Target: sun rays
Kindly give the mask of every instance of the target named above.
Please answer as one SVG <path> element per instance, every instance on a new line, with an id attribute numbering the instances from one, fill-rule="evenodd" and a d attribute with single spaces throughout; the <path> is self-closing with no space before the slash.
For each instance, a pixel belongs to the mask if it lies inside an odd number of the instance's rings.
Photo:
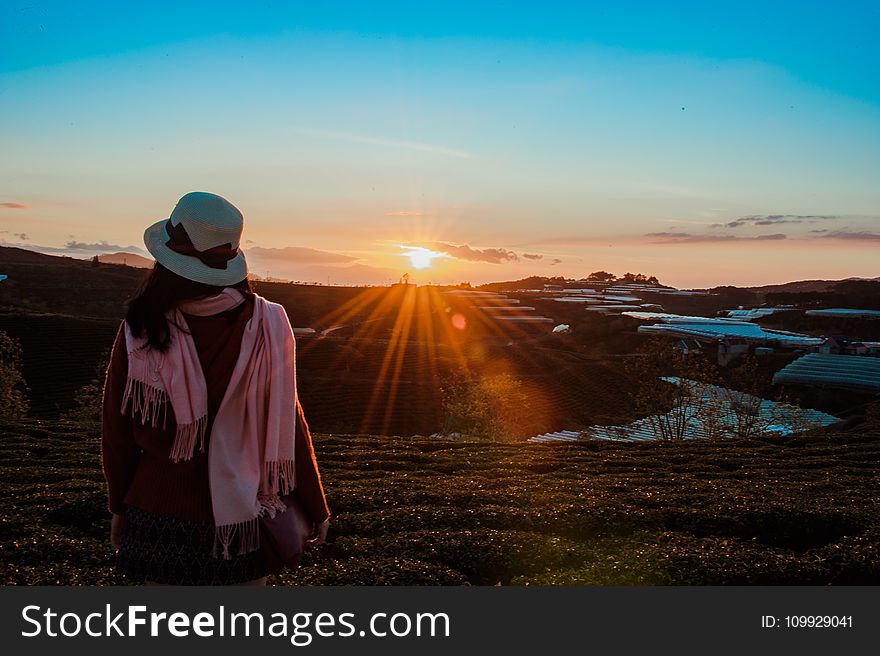
<path id="1" fill-rule="evenodd" d="M 369 383 L 368 399 L 358 429 L 360 433 L 378 432 L 386 435 L 395 423 L 395 413 L 418 413 L 422 411 L 414 399 L 402 398 L 402 388 L 411 389 L 413 384 L 442 387 L 441 375 L 453 370 L 461 377 L 484 371 L 514 371 L 528 365 L 532 357 L 528 348 L 514 348 L 508 358 L 484 341 L 502 345 L 530 340 L 536 335 L 519 324 L 498 321 L 471 301 L 447 296 L 436 287 L 405 284 L 382 288 L 368 288 L 314 322 L 317 330 L 330 325 L 343 325 L 347 328 L 329 339 L 345 339 L 345 344 L 357 349 L 370 343 L 379 345 L 382 351 L 377 360 L 378 370 L 346 367 L 346 362 L 350 349 L 340 347 L 326 364 L 326 372 L 336 372 L 350 380 L 359 376 Z M 303 355 L 325 341 L 325 337 L 304 339 L 299 349 Z"/>

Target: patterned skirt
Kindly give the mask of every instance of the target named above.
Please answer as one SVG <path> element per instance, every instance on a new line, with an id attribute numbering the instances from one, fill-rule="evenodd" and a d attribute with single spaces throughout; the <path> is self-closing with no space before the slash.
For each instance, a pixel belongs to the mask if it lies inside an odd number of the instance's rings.
<path id="1" fill-rule="evenodd" d="M 212 522 L 187 521 L 151 513 L 128 506 L 124 533 L 118 555 L 118 569 L 130 581 L 178 585 L 231 585 L 256 580 L 269 574 L 266 560 L 260 550 L 227 559 L 212 557 L 215 529 Z"/>

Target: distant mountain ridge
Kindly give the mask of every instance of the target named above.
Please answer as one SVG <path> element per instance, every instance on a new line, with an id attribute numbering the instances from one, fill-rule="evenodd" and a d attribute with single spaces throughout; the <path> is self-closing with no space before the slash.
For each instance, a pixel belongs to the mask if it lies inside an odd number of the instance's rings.
<path id="1" fill-rule="evenodd" d="M 150 268 L 154 265 L 154 260 L 134 253 L 126 252 L 119 252 L 115 253 L 98 255 L 99 262 L 109 264 L 115 264 L 129 266 L 139 268 Z"/>
<path id="2" fill-rule="evenodd" d="M 813 280 L 795 281 L 778 284 L 759 286 L 746 287 L 742 288 L 765 294 L 779 292 L 788 292 L 792 293 L 805 292 L 824 292 L 829 291 L 836 285 L 842 282 L 853 281 L 880 281 L 880 277 L 871 278 L 851 277 L 839 280 Z"/>

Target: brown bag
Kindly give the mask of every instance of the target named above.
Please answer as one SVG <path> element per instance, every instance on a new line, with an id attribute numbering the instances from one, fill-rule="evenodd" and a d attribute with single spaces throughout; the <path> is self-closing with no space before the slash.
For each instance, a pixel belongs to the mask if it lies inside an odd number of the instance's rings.
<path id="1" fill-rule="evenodd" d="M 314 531 L 314 526 L 308 517 L 303 507 L 294 494 L 290 494 L 282 498 L 288 508 L 283 512 L 276 512 L 274 518 L 267 515 L 260 516 L 260 540 L 261 548 L 271 572 L 276 573 L 287 567 L 294 568 L 298 567 L 308 541 Z"/>

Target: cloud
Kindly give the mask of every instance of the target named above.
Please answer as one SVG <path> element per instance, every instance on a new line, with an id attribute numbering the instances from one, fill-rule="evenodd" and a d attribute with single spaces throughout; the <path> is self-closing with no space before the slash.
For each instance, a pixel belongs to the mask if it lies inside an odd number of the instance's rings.
<path id="1" fill-rule="evenodd" d="M 652 232 L 645 235 L 647 237 L 674 238 L 687 238 L 693 236 L 689 233 L 683 232 Z"/>
<path id="2" fill-rule="evenodd" d="M 524 253 L 523 252 L 522 257 L 529 260 L 541 260 L 544 256 L 541 254 Z"/>
<path id="3" fill-rule="evenodd" d="M 422 246 L 437 251 L 444 252 L 459 259 L 471 261 L 479 261 L 497 264 L 512 261 L 519 261 L 519 257 L 515 252 L 502 248 L 487 248 L 483 249 L 471 248 L 468 244 L 457 245 L 444 242 L 433 242 Z"/>
<path id="4" fill-rule="evenodd" d="M 416 151 L 458 158 L 469 158 L 470 154 L 464 151 L 430 143 L 408 141 L 369 135 L 362 135 L 325 130 L 298 128 L 294 128 L 293 131 L 307 136 L 322 138 L 353 143 L 382 146 Z"/>
<path id="5" fill-rule="evenodd" d="M 726 223 L 713 223 L 710 227 L 721 228 L 736 228 L 748 225 L 764 226 L 772 225 L 812 223 L 821 221 L 832 220 L 838 220 L 840 217 L 836 215 L 792 215 L 775 214 L 771 215 L 753 215 L 741 217 Z"/>
<path id="6" fill-rule="evenodd" d="M 593 245 L 602 243 L 606 243 L 606 237 L 595 235 L 585 235 L 570 234 L 566 235 L 559 235 L 539 238 L 534 238 L 527 241 L 511 244 L 515 247 L 520 248 L 534 248 L 542 246 L 552 246 L 561 245 L 565 246 L 582 245 Z"/>
<path id="7" fill-rule="evenodd" d="M 417 211 L 411 211 L 403 210 L 401 211 L 389 212 L 385 214 L 385 216 L 392 217 L 420 217 L 425 215 L 421 212 Z"/>
<path id="8" fill-rule="evenodd" d="M 555 258 L 551 261 L 551 265 L 555 265 L 563 262 L 561 261 L 563 260 L 556 258 Z"/>
<path id="9" fill-rule="evenodd" d="M 3 207 L 9 209 L 26 209 L 29 207 L 23 204 L 12 202 L 4 202 L 0 203 L 0 207 Z"/>
<path id="10" fill-rule="evenodd" d="M 760 235 L 749 237 L 730 235 L 706 235 L 678 232 L 656 232 L 654 233 L 646 233 L 646 237 L 653 238 L 650 243 L 666 244 L 687 243 L 724 242 L 782 240 L 787 238 L 787 234 L 779 233 Z"/>
<path id="11" fill-rule="evenodd" d="M 876 232 L 839 230 L 830 231 L 820 235 L 818 238 L 823 239 L 834 239 L 860 241 L 876 241 L 880 240 L 880 233 Z"/>
<path id="12" fill-rule="evenodd" d="M 303 247 L 292 247 L 276 248 L 252 247 L 245 250 L 248 261 L 259 262 L 282 262 L 294 264 L 346 264 L 354 262 L 360 258 L 349 256 L 344 254 Z"/>
<path id="13" fill-rule="evenodd" d="M 82 251 L 116 252 L 123 251 L 145 253 L 144 249 L 130 245 L 126 246 L 111 244 L 103 240 L 96 243 L 88 243 L 72 240 L 65 243 L 64 249 L 56 249 L 58 252 L 71 251 L 77 252 Z"/>
<path id="14" fill-rule="evenodd" d="M 27 234 L 22 232 L 23 233 L 12 233 L 13 235 L 23 241 L 28 241 L 29 238 L 28 238 Z"/>

